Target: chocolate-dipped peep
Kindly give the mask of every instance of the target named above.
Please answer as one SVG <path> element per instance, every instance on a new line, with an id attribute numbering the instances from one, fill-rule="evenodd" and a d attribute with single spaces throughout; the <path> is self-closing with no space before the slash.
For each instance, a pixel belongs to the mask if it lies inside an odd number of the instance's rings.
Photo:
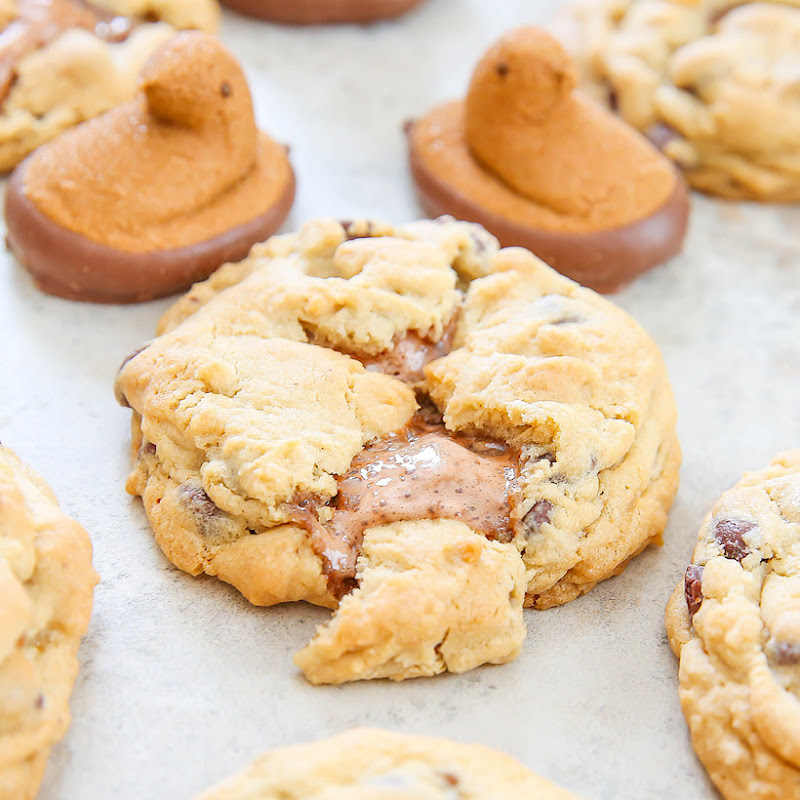
<path id="1" fill-rule="evenodd" d="M 9 247 L 44 291 L 68 298 L 101 302 L 138 302 L 176 292 L 207 276 L 223 262 L 243 258 L 255 242 L 265 239 L 279 227 L 288 213 L 294 197 L 294 177 L 285 148 L 256 129 L 250 93 L 240 64 L 214 37 L 198 32 L 183 32 L 170 39 L 151 56 L 140 73 L 140 91 L 134 100 L 72 130 L 36 151 L 14 171 L 7 191 L 6 208 Z"/>
<path id="2" fill-rule="evenodd" d="M 430 215 L 448 214 L 483 224 L 506 246 L 521 246 L 531 250 L 561 272 L 599 291 L 612 292 L 648 269 L 675 255 L 681 248 L 689 212 L 687 187 L 670 162 L 636 131 L 575 90 L 576 70 L 563 48 L 548 32 L 525 26 L 506 35 L 488 50 L 474 71 L 466 100 L 441 105 L 408 127 L 410 163 L 423 206 Z"/>
<path id="3" fill-rule="evenodd" d="M 297 24 L 366 23 L 400 16 L 420 4 L 424 0 L 221 0 L 224 4 L 241 13 L 258 18 L 277 22 Z"/>

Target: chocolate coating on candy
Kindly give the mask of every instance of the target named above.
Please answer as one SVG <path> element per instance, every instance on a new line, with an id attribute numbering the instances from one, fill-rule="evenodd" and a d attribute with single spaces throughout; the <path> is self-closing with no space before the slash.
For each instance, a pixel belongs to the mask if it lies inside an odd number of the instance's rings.
<path id="1" fill-rule="evenodd" d="M 503 247 L 524 247 L 566 276 L 599 292 L 610 293 L 619 290 L 644 272 L 680 253 L 688 222 L 689 212 L 689 195 L 685 182 L 676 174 L 675 189 L 665 204 L 655 213 L 634 223 L 606 231 L 583 233 L 562 233 L 530 228 L 499 215 L 482 206 L 426 169 L 410 136 L 409 151 L 411 168 L 424 212 L 432 217 L 447 215 L 480 224 L 495 235 Z"/>
<path id="2" fill-rule="evenodd" d="M 396 17 L 406 13 L 421 4 L 424 0 L 222 0 L 223 4 L 243 14 L 262 19 L 293 24 L 358 23 L 363 23 Z"/>
<path id="3" fill-rule="evenodd" d="M 146 253 L 129 253 L 103 245 L 59 226 L 36 208 L 24 191 L 26 161 L 14 171 L 8 185 L 5 208 L 8 247 L 31 274 L 41 291 L 69 299 L 105 303 L 132 303 L 145 301 L 172 294 L 206 277 L 222 263 L 244 259 L 253 244 L 267 238 L 282 224 L 292 206 L 295 188 L 294 177 L 287 185 L 278 203 L 256 218 L 216 236 L 189 246 Z"/>
<path id="4" fill-rule="evenodd" d="M 243 258 L 253 244 L 271 235 L 287 215 L 294 197 L 294 177 L 283 147 L 256 130 L 249 91 L 240 66 L 216 39 L 199 32 L 177 34 L 153 55 L 142 70 L 139 95 L 135 100 L 72 130 L 37 151 L 17 168 L 8 187 L 6 210 L 9 246 L 43 290 L 66 297 L 101 302 L 135 302 L 173 293 L 208 275 L 223 262 Z"/>

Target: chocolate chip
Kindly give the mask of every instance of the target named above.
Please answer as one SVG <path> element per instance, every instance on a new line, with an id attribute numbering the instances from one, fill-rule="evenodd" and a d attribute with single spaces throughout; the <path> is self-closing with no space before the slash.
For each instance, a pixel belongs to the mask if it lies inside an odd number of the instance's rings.
<path id="1" fill-rule="evenodd" d="M 202 487 L 189 484 L 184 484 L 179 487 L 179 494 L 182 500 L 194 515 L 207 519 L 220 514 L 220 510 L 208 495 Z"/>
<path id="2" fill-rule="evenodd" d="M 702 589 L 702 583 L 703 567 L 698 565 L 691 565 L 686 569 L 685 578 L 685 588 L 684 592 L 690 617 L 693 617 L 695 613 L 699 610 L 703 600 Z"/>
<path id="3" fill-rule="evenodd" d="M 774 641 L 769 644 L 767 650 L 768 657 L 771 662 L 778 665 L 794 665 L 800 662 L 800 644 L 780 641 Z"/>
<path id="4" fill-rule="evenodd" d="M 446 772 L 440 772 L 440 774 L 447 787 L 455 787 L 460 785 L 460 781 L 458 777 L 452 773 Z"/>
<path id="5" fill-rule="evenodd" d="M 368 221 L 364 224 L 357 225 L 355 221 L 351 220 L 345 220 L 339 222 L 343 229 L 348 240 L 363 238 L 368 238 L 372 236 L 374 231 L 374 227 L 372 222 Z"/>
<path id="6" fill-rule="evenodd" d="M 500 62 L 495 65 L 495 70 L 498 76 L 502 78 L 506 77 L 510 70 L 509 65 L 504 62 Z"/>
<path id="7" fill-rule="evenodd" d="M 122 362 L 117 372 L 117 376 L 130 361 L 146 349 L 152 343 L 149 341 L 144 344 L 129 354 Z M 115 396 L 119 404 L 125 408 L 129 408 L 131 407 L 126 397 L 119 387 L 119 386 L 115 384 Z"/>
<path id="8" fill-rule="evenodd" d="M 233 94 L 233 90 L 229 82 L 225 81 L 220 85 L 220 93 L 223 98 L 228 98 Z"/>
<path id="9" fill-rule="evenodd" d="M 709 26 L 713 28 L 717 26 L 722 19 L 731 11 L 733 10 L 733 4 L 727 6 L 723 6 L 711 14 L 708 21 Z"/>
<path id="10" fill-rule="evenodd" d="M 526 535 L 537 533 L 542 525 L 551 521 L 550 514 L 553 508 L 553 504 L 547 500 L 538 500 L 523 518 L 523 523 L 526 531 Z"/>
<path id="11" fill-rule="evenodd" d="M 659 122 L 650 127 L 645 134 L 648 139 L 660 150 L 663 150 L 666 145 L 678 135 L 674 129 L 663 123 Z"/>
<path id="12" fill-rule="evenodd" d="M 721 547 L 726 558 L 735 560 L 739 562 L 749 553 L 749 549 L 741 536 L 755 527 L 754 523 L 745 520 L 725 519 L 717 522 L 714 527 L 714 538 Z"/>
<path id="13" fill-rule="evenodd" d="M 443 425 L 443 415 L 428 395 L 421 391 L 415 391 L 416 398 L 420 408 L 417 412 L 424 423 L 428 425 Z"/>
<path id="14" fill-rule="evenodd" d="M 39 693 L 36 698 L 34 704 L 36 709 L 42 709 L 45 704 L 45 697 L 43 693 Z"/>
<path id="15" fill-rule="evenodd" d="M 485 252 L 487 248 L 487 244 L 478 234 L 471 230 L 469 234 L 470 239 L 473 244 L 476 253 L 481 254 Z"/>
<path id="16" fill-rule="evenodd" d="M 134 358 L 143 351 L 149 346 L 151 342 L 148 342 L 133 351 L 125 357 L 118 370 L 120 371 Z"/>

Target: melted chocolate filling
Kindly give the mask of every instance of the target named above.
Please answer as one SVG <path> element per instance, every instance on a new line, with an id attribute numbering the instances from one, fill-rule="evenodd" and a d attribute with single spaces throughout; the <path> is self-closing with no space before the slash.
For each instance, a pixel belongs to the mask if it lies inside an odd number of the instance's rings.
<path id="1" fill-rule="evenodd" d="M 510 517 L 510 490 L 519 473 L 519 452 L 507 444 L 484 437 L 452 433 L 445 428 L 440 411 L 419 387 L 417 393 L 420 409 L 404 428 L 369 444 L 352 461 L 348 472 L 338 478 L 338 493 L 329 503 L 334 513 L 329 523 L 320 522 L 314 498 L 297 498 L 293 504 L 293 520 L 309 530 L 312 546 L 321 559 L 331 592 L 339 598 L 356 587 L 356 564 L 366 528 L 405 520 L 442 519 L 458 520 L 490 539 L 508 543 L 515 536 Z M 412 331 L 396 341 L 391 349 L 373 356 L 347 352 L 369 370 L 380 371 L 413 386 L 424 381 L 424 366 L 451 351 L 457 323 L 457 314 L 448 322 L 439 341 L 433 341 Z M 550 509 L 539 509 L 546 515 Z"/>
<path id="2" fill-rule="evenodd" d="M 15 82 L 19 63 L 28 55 L 52 42 L 69 28 L 81 28 L 91 31 L 100 38 L 110 42 L 125 41 L 137 21 L 102 10 L 83 0 L 19 0 L 18 15 L 0 33 L 0 107 L 5 102 Z"/>
<path id="3" fill-rule="evenodd" d="M 438 342 L 432 342 L 421 337 L 417 334 L 411 333 L 399 340 L 392 349 L 374 356 L 358 357 L 367 370 L 383 372 L 404 382 L 412 384 L 424 381 L 424 368 L 426 364 L 447 354 L 450 350 L 450 341 L 445 337 Z"/>
<path id="4" fill-rule="evenodd" d="M 361 362 L 367 370 L 381 372 L 409 384 L 417 384 L 424 380 L 424 367 L 432 361 L 448 354 L 452 348 L 458 316 L 456 313 L 444 328 L 440 341 L 433 341 L 413 331 L 396 340 L 392 348 L 372 356 L 351 352 L 346 353 Z"/>
<path id="5" fill-rule="evenodd" d="M 356 564 L 365 528 L 397 521 L 421 519 L 450 519 L 460 521 L 494 541 L 509 542 L 515 536 L 510 519 L 509 492 L 518 474 L 520 454 L 506 444 L 485 438 L 449 433 L 442 424 L 428 423 L 419 413 L 401 430 L 371 443 L 353 459 L 349 471 L 339 478 L 339 492 L 332 502 L 334 513 L 330 522 L 322 525 L 308 502 L 297 503 L 295 521 L 310 530 L 312 546 L 321 558 L 331 591 L 339 597 L 356 586 Z"/>

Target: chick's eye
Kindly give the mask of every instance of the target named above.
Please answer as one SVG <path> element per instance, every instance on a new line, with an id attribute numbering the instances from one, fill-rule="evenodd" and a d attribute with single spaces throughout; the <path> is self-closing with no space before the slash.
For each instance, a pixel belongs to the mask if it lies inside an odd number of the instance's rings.
<path id="1" fill-rule="evenodd" d="M 508 74 L 509 70 L 509 66 L 504 62 L 499 62 L 495 68 L 497 75 L 503 78 Z"/>

